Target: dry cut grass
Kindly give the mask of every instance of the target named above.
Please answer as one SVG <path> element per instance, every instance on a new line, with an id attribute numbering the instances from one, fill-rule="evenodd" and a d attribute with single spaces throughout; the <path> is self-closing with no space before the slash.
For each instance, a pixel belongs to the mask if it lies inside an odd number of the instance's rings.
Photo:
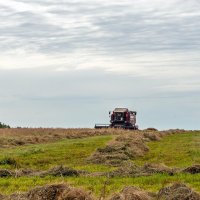
<path id="1" fill-rule="evenodd" d="M 29 144 L 35 144 L 42 143 L 53 142 L 57 141 L 61 139 L 74 139 L 88 137 L 96 136 L 111 135 L 118 134 L 122 134 L 127 131 L 123 130 L 103 129 L 64 129 L 58 128 L 60 129 L 46 128 L 14 128 L 12 129 L 0 129 L 0 147 L 7 148 L 5 147 L 19 146 Z"/>

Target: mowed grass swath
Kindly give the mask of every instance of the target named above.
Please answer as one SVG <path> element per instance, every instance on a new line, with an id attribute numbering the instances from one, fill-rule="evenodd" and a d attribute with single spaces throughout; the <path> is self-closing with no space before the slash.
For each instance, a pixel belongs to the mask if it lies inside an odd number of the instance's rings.
<path id="1" fill-rule="evenodd" d="M 121 135 L 129 135 L 133 138 L 137 138 L 137 143 L 141 138 L 137 135 L 146 135 L 144 142 L 149 150 L 142 155 L 132 158 L 130 162 L 141 167 L 147 163 L 163 164 L 170 167 L 179 168 L 187 167 L 199 163 L 200 145 L 199 147 L 200 137 L 200 132 L 196 131 L 173 131 L 163 136 L 163 133 L 157 131 L 157 133 L 152 135 L 146 131 L 133 131 L 106 129 L 97 131 L 92 129 L 78 129 L 66 130 L 62 133 L 60 128 L 56 134 L 56 129 L 23 129 L 20 135 L 20 129 L 6 130 L 1 131 L 0 138 L 2 142 L 6 137 L 6 131 L 8 131 L 9 143 L 7 139 L 7 145 L 2 145 L 0 153 L 0 170 L 7 169 L 13 171 L 29 169 L 29 170 L 38 171 L 48 170 L 60 165 L 87 172 L 87 174 L 83 174 L 79 176 L 55 176 L 51 175 L 41 176 L 36 175 L 15 177 L 9 176 L 0 178 L 0 192 L 7 195 L 18 192 L 25 192 L 38 186 L 43 186 L 47 184 L 66 183 L 76 187 L 80 187 L 87 191 L 91 191 L 97 199 L 102 195 L 102 189 L 106 198 L 128 186 L 136 186 L 148 191 L 157 192 L 162 188 L 170 184 L 179 182 L 184 183 L 195 190 L 200 192 L 200 174 L 193 174 L 178 172 L 172 175 L 164 173 L 157 173 L 146 176 L 108 176 L 109 172 L 115 171 L 119 166 L 106 165 L 102 163 L 94 163 L 90 162 L 91 155 L 100 150 L 100 153 L 104 149 L 112 151 L 113 149 L 108 149 L 114 144 L 115 148 L 115 140 Z M 22 144 L 11 143 L 16 140 L 25 141 Z M 125 136 L 125 142 L 127 146 L 131 139 Z M 38 136 L 38 142 L 34 139 L 33 144 L 29 141 Z M 50 134 L 49 138 L 43 139 L 44 135 L 47 135 Z M 152 137 L 152 140 L 148 140 L 148 137 Z M 155 138 L 160 135 L 161 137 Z M 33 135 L 31 134 L 33 130 Z"/>
<path id="2" fill-rule="evenodd" d="M 49 167 L 53 167 L 57 165 L 65 165 L 73 167 L 77 167 L 81 168 L 87 164 L 86 160 L 96 149 L 104 146 L 106 142 L 112 139 L 112 136 L 96 136 L 87 138 L 79 139 L 63 139 L 59 141 L 50 143 L 30 145 L 21 146 L 14 148 L 5 148 L 1 149 L 0 156 L 0 168 L 23 168 L 40 169 L 40 170 L 44 169 L 48 169 Z"/>

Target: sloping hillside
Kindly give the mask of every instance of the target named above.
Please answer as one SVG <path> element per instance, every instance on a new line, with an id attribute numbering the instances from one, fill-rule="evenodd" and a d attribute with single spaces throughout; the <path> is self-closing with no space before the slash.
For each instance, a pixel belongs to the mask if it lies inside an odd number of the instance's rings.
<path id="1" fill-rule="evenodd" d="M 0 131 L 0 141 L 1 145 L 0 158 L 0 190 L 2 195 L 0 199 L 35 199 L 38 191 L 42 200 L 48 197 L 44 195 L 50 195 L 49 199 L 70 199 L 70 195 L 74 195 L 81 199 L 142 199 L 166 199 L 171 195 L 179 195 L 178 199 L 183 199 L 183 190 L 186 196 L 191 194 L 193 199 L 200 199 L 198 195 L 200 191 L 200 131 L 195 131 L 173 130 L 158 132 L 160 131 L 129 131 L 106 129 L 108 130 L 77 129 L 5 129 Z M 164 191 L 168 190 L 168 195 Z M 50 196 L 52 192 L 55 196 Z M 129 193 L 129 197 L 125 196 Z"/>

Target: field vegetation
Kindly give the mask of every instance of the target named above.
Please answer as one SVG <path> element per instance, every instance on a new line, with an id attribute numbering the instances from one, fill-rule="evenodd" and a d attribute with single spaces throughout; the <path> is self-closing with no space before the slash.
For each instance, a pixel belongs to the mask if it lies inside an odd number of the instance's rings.
<path id="1" fill-rule="evenodd" d="M 77 187 L 92 193 L 93 198 L 109 199 L 116 193 L 121 191 L 124 187 L 131 186 L 138 187 L 143 190 L 156 194 L 163 188 L 176 183 L 184 184 L 197 192 L 200 192 L 200 131 L 195 131 L 173 130 L 158 132 L 160 131 L 136 131 L 114 130 L 110 129 L 104 130 L 82 129 L 2 129 L 0 132 L 0 190 L 3 195 L 10 195 L 14 193 L 21 193 L 29 191 L 35 187 L 56 184 L 68 184 L 73 187 Z"/>
<path id="2" fill-rule="evenodd" d="M 70 139 L 83 138 L 93 136 L 114 135 L 118 135 L 124 132 L 121 130 L 115 130 L 113 133 L 113 130 L 105 130 L 85 129 L 64 129 L 58 128 L 60 129 L 40 128 L 14 128 L 10 129 L 6 128 L 8 129 L 0 129 L 0 146 L 3 147 L 10 147 L 21 146 L 29 144 L 38 144 L 43 143 L 41 144 L 58 141 L 62 139 Z"/>
<path id="3" fill-rule="evenodd" d="M 149 142 L 148 145 L 149 149 L 150 147 L 150 151 L 142 157 L 135 160 L 135 163 L 141 165 L 147 163 L 163 163 L 167 165 L 167 166 L 176 167 L 185 167 L 200 163 L 200 132 L 187 132 L 183 134 L 175 134 L 168 136 L 164 137 L 160 142 Z"/>

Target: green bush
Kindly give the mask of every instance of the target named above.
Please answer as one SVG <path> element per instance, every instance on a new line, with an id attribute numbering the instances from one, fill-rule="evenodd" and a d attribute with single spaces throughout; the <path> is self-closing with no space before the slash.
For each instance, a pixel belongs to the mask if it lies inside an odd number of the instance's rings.
<path id="1" fill-rule="evenodd" d="M 10 126 L 0 122 L 0 128 L 10 128 Z"/>

